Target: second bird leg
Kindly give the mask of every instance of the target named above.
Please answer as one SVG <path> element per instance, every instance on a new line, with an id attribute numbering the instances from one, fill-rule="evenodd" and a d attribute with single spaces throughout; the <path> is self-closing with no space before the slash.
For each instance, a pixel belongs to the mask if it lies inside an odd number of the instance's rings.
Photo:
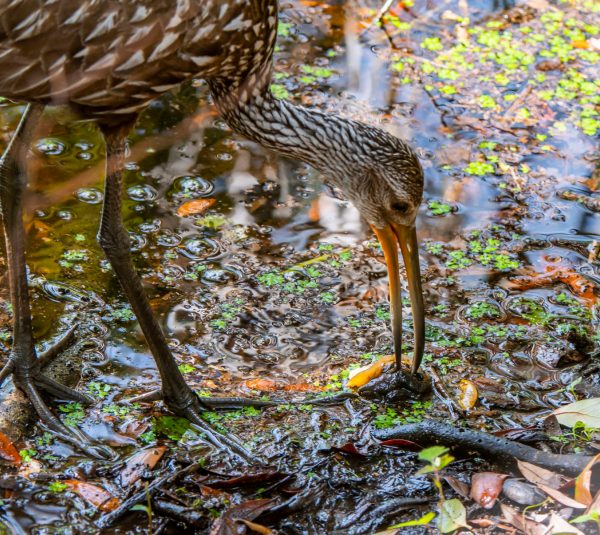
<path id="1" fill-rule="evenodd" d="M 64 439 L 96 457 L 108 457 L 111 453 L 101 446 L 90 445 L 88 437 L 73 428 L 67 428 L 49 409 L 41 395 L 44 392 L 60 400 L 68 400 L 87 404 L 91 402 L 90 398 L 49 378 L 42 373 L 33 337 L 25 255 L 25 234 L 23 222 L 23 198 L 26 188 L 27 180 L 24 162 L 36 124 L 43 110 L 42 105 L 28 105 L 14 134 L 0 161 L 0 207 L 5 239 L 11 303 L 13 308 L 13 340 L 11 352 L 8 362 L 0 372 L 0 384 L 11 374 L 14 383 L 28 397 L 39 416 L 44 426 Z M 48 350 L 45 360 L 57 351 Z"/>
<path id="2" fill-rule="evenodd" d="M 185 381 L 169 348 L 164 334 L 151 308 L 140 279 L 135 270 L 131 259 L 129 235 L 122 221 L 122 179 L 127 135 L 131 127 L 131 122 L 118 126 L 101 126 L 106 142 L 106 156 L 107 162 L 105 184 L 105 194 L 98 240 L 110 262 L 141 327 L 158 368 L 162 384 L 160 396 L 174 413 L 184 417 L 201 429 L 208 439 L 216 446 L 246 459 L 251 460 L 250 454 L 233 438 L 224 436 L 210 427 L 201 417 L 203 407 L 199 398 Z"/>

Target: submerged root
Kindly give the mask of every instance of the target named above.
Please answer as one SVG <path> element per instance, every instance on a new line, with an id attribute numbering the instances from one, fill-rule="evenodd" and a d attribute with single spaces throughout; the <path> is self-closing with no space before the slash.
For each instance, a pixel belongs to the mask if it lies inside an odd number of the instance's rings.
<path id="1" fill-rule="evenodd" d="M 446 446 L 459 453 L 468 454 L 476 452 L 502 469 L 513 469 L 516 465 L 516 460 L 524 461 L 557 472 L 570 476 L 576 476 L 580 474 L 592 458 L 592 456 L 569 454 L 554 454 L 538 450 L 532 447 L 482 432 L 454 427 L 455 426 L 432 420 L 426 420 L 416 424 L 403 425 L 388 429 L 373 432 L 373 436 L 380 440 L 401 439 L 413 441 L 424 447 L 436 445 Z"/>

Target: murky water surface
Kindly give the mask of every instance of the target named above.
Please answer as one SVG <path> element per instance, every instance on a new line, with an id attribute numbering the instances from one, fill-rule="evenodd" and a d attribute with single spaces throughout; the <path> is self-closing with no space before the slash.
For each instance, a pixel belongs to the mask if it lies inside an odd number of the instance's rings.
<path id="1" fill-rule="evenodd" d="M 597 140 L 569 123 L 546 139 L 548 129 L 511 113 L 502 124 L 486 122 L 490 110 L 435 94 L 426 80 L 405 81 L 403 71 L 390 71 L 389 64 L 403 54 L 424 56 L 417 43 L 428 37 L 453 34 L 449 11 L 484 27 L 487 20 L 503 20 L 497 13 L 511 4 L 491 1 L 463 2 L 421 3 L 393 12 L 412 27 L 402 33 L 395 24 L 364 30 L 368 10 L 340 2 L 288 2 L 283 12 L 274 84 L 293 99 L 382 124 L 417 146 L 426 174 L 426 191 L 418 222 L 428 315 L 427 367 L 441 376 L 452 393 L 461 377 L 470 377 L 480 389 L 480 404 L 471 414 L 472 424 L 490 429 L 533 424 L 552 407 L 564 403 L 580 362 L 593 352 L 593 335 L 598 326 L 597 286 L 600 281 L 597 261 L 591 261 L 600 236 L 600 216 L 575 196 L 598 199 Z M 384 268 L 379 247 L 351 205 L 330 195 L 319 176 L 303 164 L 278 158 L 232 134 L 220 118 L 212 115 L 205 85 L 198 81 L 154 103 L 139 120 L 132 135 L 126 173 L 124 221 L 131 234 L 135 262 L 173 349 L 191 385 L 216 395 L 247 395 L 249 379 L 266 379 L 281 387 L 294 384 L 300 389 L 332 388 L 336 375 L 350 365 L 391 351 Z M 63 109 L 46 112 L 33 148 L 27 230 L 36 337 L 45 342 L 72 321 L 82 322 L 88 335 L 82 351 L 84 386 L 97 395 L 98 404 L 77 421 L 86 432 L 125 451 L 134 445 L 154 440 L 147 435 L 151 406 L 120 412 L 118 401 L 158 386 L 157 371 L 131 311 L 95 240 L 102 199 L 103 144 L 93 124 L 76 121 Z M 79 503 L 81 513 L 69 512 L 69 499 L 31 487 L 15 491 L 33 499 L 28 506 L 15 499 L 1 511 L 4 522 L 40 533 L 68 532 L 67 515 L 94 514 Z M 295 425 L 306 449 L 336 444 L 322 418 L 342 428 L 357 425 L 341 408 L 328 415 L 262 418 L 260 424 L 233 422 L 236 433 L 263 441 L 295 433 L 278 429 Z M 35 449 L 46 468 L 64 469 L 66 445 L 46 446 L 32 435 L 21 447 Z M 6 103 L 0 110 L 6 138 L 18 120 L 22 107 Z M 183 216 L 177 212 L 185 202 L 213 198 L 216 202 L 202 214 Z M 412 350 L 409 307 L 405 313 L 406 351 Z M 522 96 L 523 84 L 509 82 L 503 92 Z M 405 492 L 419 494 L 423 479 L 412 479 Z M 0 325 L 5 354 L 10 340 L 9 324 Z M 464 172 L 473 163 L 492 165 L 486 172 Z M 388 485 L 388 490 L 407 484 L 404 478 Z M 556 112 L 555 122 L 570 113 L 567 109 Z M 339 507 L 331 498 L 322 507 Z"/>

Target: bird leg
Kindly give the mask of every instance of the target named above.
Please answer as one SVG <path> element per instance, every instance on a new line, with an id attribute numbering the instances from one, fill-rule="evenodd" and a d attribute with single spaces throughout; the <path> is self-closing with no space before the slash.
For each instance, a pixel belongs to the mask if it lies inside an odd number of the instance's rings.
<path id="1" fill-rule="evenodd" d="M 161 398 L 174 413 L 186 418 L 206 435 L 207 439 L 217 447 L 249 461 L 253 458 L 232 436 L 226 437 L 213 429 L 202 419 L 201 414 L 204 409 L 199 398 L 185 381 L 169 348 L 164 334 L 151 308 L 140 279 L 135 270 L 131 259 L 129 235 L 123 224 L 121 215 L 122 175 L 125 154 L 126 138 L 132 124 L 124 124 L 119 126 L 101 126 L 105 138 L 107 163 L 105 183 L 104 201 L 98 238 L 100 244 L 110 262 L 141 327 L 158 368 L 162 384 L 160 396 L 153 392 L 151 399 Z"/>
<path id="2" fill-rule="evenodd" d="M 27 180 L 24 163 L 34 129 L 44 107 L 38 104 L 29 104 L 26 109 L 14 135 L 0 160 L 0 205 L 6 248 L 11 303 L 13 310 L 13 342 L 9 359 L 0 373 L 0 386 L 10 374 L 14 383 L 29 399 L 39 416 L 44 427 L 81 449 L 97 457 L 106 458 L 110 456 L 109 451 L 102 446 L 92 445 L 90 439 L 78 430 L 68 428 L 52 413 L 39 393 L 44 392 L 60 400 L 67 400 L 88 404 L 93 401 L 83 394 L 65 386 L 42 374 L 40 361 L 37 357 L 33 335 L 28 290 L 25 254 L 25 233 L 23 223 L 23 196 L 25 192 Z M 46 352 L 45 360 L 60 351 L 61 347 Z"/>

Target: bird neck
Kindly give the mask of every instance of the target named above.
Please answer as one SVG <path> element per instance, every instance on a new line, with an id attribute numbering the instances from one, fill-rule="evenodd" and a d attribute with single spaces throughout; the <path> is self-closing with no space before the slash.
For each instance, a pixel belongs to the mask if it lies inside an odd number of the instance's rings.
<path id="1" fill-rule="evenodd" d="M 348 174 L 343 171 L 349 165 L 356 166 L 358 162 L 350 147 L 357 139 L 358 132 L 364 125 L 333 114 L 327 114 L 315 109 L 310 109 L 295 105 L 287 100 L 274 97 L 269 88 L 271 79 L 270 65 L 261 73 L 255 73 L 246 79 L 245 83 L 235 86 L 218 79 L 209 80 L 209 86 L 219 112 L 234 131 L 258 143 L 283 155 L 306 162 L 326 175 L 334 185 L 339 185 L 337 178 Z"/>

